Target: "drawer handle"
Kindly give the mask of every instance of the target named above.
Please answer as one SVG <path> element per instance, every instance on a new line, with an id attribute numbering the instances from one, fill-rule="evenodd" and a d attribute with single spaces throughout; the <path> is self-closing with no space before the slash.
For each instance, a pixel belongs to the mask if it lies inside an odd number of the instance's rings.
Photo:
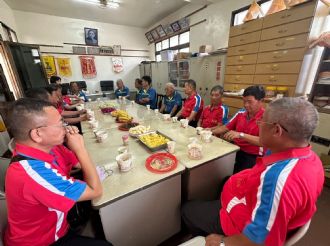
<path id="1" fill-rule="evenodd" d="M 282 29 L 277 32 L 279 33 L 286 33 L 287 31 L 287 29 Z"/>
<path id="2" fill-rule="evenodd" d="M 283 57 L 280 55 L 274 55 L 273 58 L 276 59 Z"/>
<path id="3" fill-rule="evenodd" d="M 243 49 L 239 49 L 241 50 L 237 50 L 240 52 L 246 51 Z"/>
<path id="4" fill-rule="evenodd" d="M 242 66 L 238 66 L 236 70 L 237 71 L 242 71 Z"/>
<path id="5" fill-rule="evenodd" d="M 236 81 L 240 81 L 240 76 L 236 76 L 235 79 Z"/>
<path id="6" fill-rule="evenodd" d="M 285 43 L 286 42 L 282 42 L 274 44 L 279 47 L 284 45 Z"/>
<path id="7" fill-rule="evenodd" d="M 277 80 L 277 78 L 276 80 L 274 76 L 270 76 L 269 81 L 272 82 L 276 82 Z"/>
<path id="8" fill-rule="evenodd" d="M 241 38 L 243 39 L 240 39 L 240 42 L 242 42 L 246 39 Z"/>
<path id="9" fill-rule="evenodd" d="M 271 69 L 274 71 L 278 70 L 279 68 L 278 64 L 274 64 L 274 66 L 273 64 Z"/>
<path id="10" fill-rule="evenodd" d="M 291 16 L 291 14 L 285 14 L 280 17 L 283 19 Z"/>
<path id="11" fill-rule="evenodd" d="M 239 56 L 238 62 L 239 60 L 239 62 L 244 60 L 244 56 Z"/>

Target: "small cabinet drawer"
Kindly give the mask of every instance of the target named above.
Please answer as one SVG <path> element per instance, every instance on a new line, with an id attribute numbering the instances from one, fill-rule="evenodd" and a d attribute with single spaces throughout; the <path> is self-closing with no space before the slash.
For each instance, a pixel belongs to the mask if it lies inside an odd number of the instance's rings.
<path id="1" fill-rule="evenodd" d="M 307 18 L 309 19 L 306 19 L 287 24 L 274 27 L 265 29 L 262 30 L 261 35 L 261 40 L 269 40 L 271 39 L 283 37 L 290 36 L 303 33 L 309 33 L 310 28 L 311 24 L 312 18 Z"/>
<path id="2" fill-rule="evenodd" d="M 225 73 L 228 74 L 254 74 L 255 72 L 255 65 L 240 65 L 236 66 L 226 66 L 226 70 Z"/>
<path id="3" fill-rule="evenodd" d="M 308 33 L 304 34 L 301 34 L 293 36 L 266 41 L 264 41 L 260 42 L 259 52 L 263 52 L 277 50 L 306 47 L 308 38 Z"/>
<path id="4" fill-rule="evenodd" d="M 254 78 L 253 83 L 256 84 L 274 85 L 285 86 L 296 86 L 297 80 L 298 80 L 299 74 L 269 74 L 267 75 L 255 75 Z"/>
<path id="5" fill-rule="evenodd" d="M 242 46 L 229 47 L 228 50 L 227 56 L 235 56 L 240 55 L 253 54 L 258 52 L 259 47 L 259 43 L 251 43 L 253 44 L 240 45 Z"/>
<path id="6" fill-rule="evenodd" d="M 256 67 L 256 74 L 299 74 L 301 65 L 301 62 L 282 62 L 284 63 L 279 63 L 261 64 L 257 64 Z"/>
<path id="7" fill-rule="evenodd" d="M 223 103 L 228 106 L 230 107 L 239 108 L 237 109 L 243 108 L 243 101 L 241 97 L 233 98 L 235 97 L 228 97 L 224 95 L 222 98 L 223 98 Z"/>
<path id="8" fill-rule="evenodd" d="M 261 19 L 256 19 L 240 25 L 234 26 L 231 27 L 230 30 L 229 36 L 231 37 L 236 36 L 243 34 L 260 30 L 262 28 L 262 24 L 263 20 Z"/>
<path id="9" fill-rule="evenodd" d="M 257 54 L 250 54 L 252 55 L 248 55 L 232 56 L 227 58 L 227 65 L 232 65 L 255 64 L 257 60 Z"/>
<path id="10" fill-rule="evenodd" d="M 251 84 L 253 83 L 253 79 L 254 75 L 230 75 L 226 74 L 225 77 L 224 81 L 225 85 L 227 83 L 238 83 Z"/>
<path id="11" fill-rule="evenodd" d="M 260 40 L 261 32 L 262 31 L 256 31 L 258 32 L 254 32 L 246 34 L 233 37 L 232 36 L 229 40 L 229 46 L 236 46 L 245 44 L 258 42 Z"/>
<path id="12" fill-rule="evenodd" d="M 259 52 L 257 62 L 260 63 L 282 62 L 287 61 L 302 61 L 303 58 L 305 53 L 305 48 L 299 48 L 295 49 L 291 49 L 268 52 L 260 53 Z"/>
<path id="13" fill-rule="evenodd" d="M 263 28 L 274 27 L 272 26 L 280 25 L 311 17 L 314 15 L 315 8 L 316 4 L 316 1 L 312 1 L 311 3 L 307 3 L 299 6 L 296 6 L 288 10 L 283 11 L 266 16 L 263 21 Z"/>

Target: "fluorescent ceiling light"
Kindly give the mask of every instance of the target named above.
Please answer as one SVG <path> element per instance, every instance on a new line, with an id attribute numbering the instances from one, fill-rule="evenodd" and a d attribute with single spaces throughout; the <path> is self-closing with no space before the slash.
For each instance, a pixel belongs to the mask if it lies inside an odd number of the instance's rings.
<path id="1" fill-rule="evenodd" d="M 85 3 L 87 3 L 99 6 L 105 8 L 107 7 L 116 9 L 117 8 L 120 6 L 119 2 L 112 0 L 101 1 L 99 0 L 75 0 L 77 1 Z"/>

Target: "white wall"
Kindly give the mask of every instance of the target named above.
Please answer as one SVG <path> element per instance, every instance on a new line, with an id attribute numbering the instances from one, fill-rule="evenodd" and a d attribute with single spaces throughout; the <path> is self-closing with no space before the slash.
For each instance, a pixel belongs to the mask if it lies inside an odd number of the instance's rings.
<path id="1" fill-rule="evenodd" d="M 198 22 L 206 18 L 206 22 L 200 24 L 195 26 L 190 29 L 190 52 L 198 52 L 200 45 L 207 44 L 212 45 L 214 49 L 223 48 L 228 46 L 229 30 L 230 26 L 231 14 L 232 11 L 251 4 L 251 0 L 242 0 L 238 1 L 228 0 L 224 0 L 208 5 L 207 8 L 189 17 L 190 21 L 190 25 Z M 160 24 L 165 25 L 163 24 L 171 23 L 185 16 L 202 7 L 204 5 L 190 4 L 169 15 L 162 20 L 149 28 L 147 29 L 150 30 Z M 150 55 L 154 60 L 154 45 L 150 45 Z"/>
<path id="2" fill-rule="evenodd" d="M 12 29 L 17 32 L 16 23 L 12 9 L 10 8 L 4 0 L 0 0 L 0 21 L 2 22 L 8 26 Z"/>
<path id="3" fill-rule="evenodd" d="M 122 49 L 129 49 L 148 50 L 147 41 L 144 35 L 145 29 L 141 28 L 117 25 L 55 16 L 19 11 L 13 11 L 20 36 L 20 42 L 25 43 L 56 45 L 63 45 L 63 43 L 71 43 L 84 44 L 84 27 L 89 27 L 98 29 L 99 45 L 121 45 Z M 73 76 L 69 78 L 63 78 L 63 82 L 78 80 L 86 80 L 90 91 L 99 90 L 99 80 L 115 80 L 122 77 L 126 85 L 131 88 L 134 88 L 134 79 L 139 76 L 139 70 L 138 65 L 141 61 L 146 60 L 143 56 L 149 56 L 149 52 L 135 51 L 123 51 L 121 55 L 131 55 L 140 57 L 123 57 L 124 71 L 119 74 L 112 73 L 112 62 L 110 56 L 95 56 L 95 60 L 97 72 L 97 77 L 93 79 L 83 79 L 80 66 L 79 56 L 75 55 L 70 55 L 54 54 L 55 57 L 67 57 L 71 58 L 71 63 L 73 71 Z M 41 47 L 41 52 L 63 52 L 68 53 L 72 52 L 72 45 L 64 45 L 64 48 Z"/>

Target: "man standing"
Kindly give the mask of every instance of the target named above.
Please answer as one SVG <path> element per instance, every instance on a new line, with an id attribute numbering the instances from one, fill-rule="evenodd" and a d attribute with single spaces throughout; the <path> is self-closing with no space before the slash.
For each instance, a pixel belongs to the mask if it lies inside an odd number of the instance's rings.
<path id="1" fill-rule="evenodd" d="M 263 87 L 259 86 L 250 86 L 244 90 L 243 99 L 244 109 L 239 110 L 230 120 L 227 124 L 216 128 L 212 130 L 214 135 L 219 135 L 226 133 L 223 137 L 229 141 L 235 141 L 233 142 L 241 148 L 236 155 L 234 170 L 234 174 L 242 170 L 253 167 L 256 161 L 256 158 L 263 155 L 264 151 L 259 142 L 259 128 L 257 124 L 257 120 L 261 119 L 264 112 L 263 101 L 265 94 Z"/>
<path id="2" fill-rule="evenodd" d="M 123 80 L 122 79 L 118 79 L 116 83 L 117 85 L 117 89 L 115 90 L 115 94 L 116 98 L 123 97 L 129 98 L 130 94 L 129 89 L 128 87 L 124 86 Z"/>
<path id="3" fill-rule="evenodd" d="M 309 142 L 318 122 L 318 113 L 311 103 L 299 98 L 283 98 L 270 103 L 264 115 L 258 122 L 260 129 L 260 141 L 263 146 L 271 150 L 271 155 L 258 159 L 256 164 L 253 168 L 245 170 L 232 176 L 224 185 L 220 200 L 204 202 L 197 201 L 185 203 L 182 210 L 182 216 L 187 226 L 196 234 L 211 234 L 206 239 L 206 246 L 217 245 L 233 245 L 248 246 L 259 245 L 276 246 L 283 245 L 288 238 L 311 219 L 316 210 L 316 201 L 321 192 L 324 181 L 324 173 L 322 164 L 318 157 L 311 149 Z"/>
<path id="4" fill-rule="evenodd" d="M 229 111 L 227 106 L 222 104 L 222 100 L 223 88 L 219 85 L 215 86 L 211 89 L 211 105 L 208 106 L 204 108 L 198 124 L 202 127 L 205 128 L 213 128 L 226 124 L 228 120 L 228 113 Z"/>
<path id="5" fill-rule="evenodd" d="M 150 105 L 151 110 L 152 109 L 156 109 L 157 107 L 157 94 L 155 89 L 151 87 L 151 85 L 152 81 L 150 76 L 143 76 L 142 79 L 142 84 L 143 90 L 139 97 L 139 104 L 144 105 Z"/>
<path id="6" fill-rule="evenodd" d="M 16 144 L 12 161 L 7 171 L 5 184 L 8 213 L 8 225 L 5 235 L 5 245 L 45 245 L 67 243 L 67 245 L 109 245 L 108 243 L 76 235 L 70 231 L 66 218 L 68 211 L 74 206 L 75 202 L 94 199 L 102 195 L 102 187 L 95 168 L 84 145 L 83 139 L 75 127 L 65 127 L 62 117 L 50 103 L 40 100 L 24 98 L 15 102 L 9 112 L 9 129 L 15 140 Z M 76 180 L 68 175 L 73 165 L 81 167 L 85 181 Z M 62 145 L 65 138 L 70 151 Z"/>
<path id="7" fill-rule="evenodd" d="M 162 113 L 169 114 L 172 116 L 176 115 L 179 110 L 181 109 L 182 105 L 182 98 L 180 94 L 175 89 L 175 87 L 173 83 L 167 83 L 165 89 L 165 94 L 164 98 L 160 111 Z"/>
<path id="8" fill-rule="evenodd" d="M 200 95 L 196 93 L 196 82 L 193 80 L 187 80 L 189 81 L 185 82 L 184 92 L 187 96 L 187 98 L 185 101 L 181 110 L 178 114 L 179 119 L 188 119 L 190 127 L 191 126 L 196 127 L 201 114 L 202 114 L 204 102 Z"/>

